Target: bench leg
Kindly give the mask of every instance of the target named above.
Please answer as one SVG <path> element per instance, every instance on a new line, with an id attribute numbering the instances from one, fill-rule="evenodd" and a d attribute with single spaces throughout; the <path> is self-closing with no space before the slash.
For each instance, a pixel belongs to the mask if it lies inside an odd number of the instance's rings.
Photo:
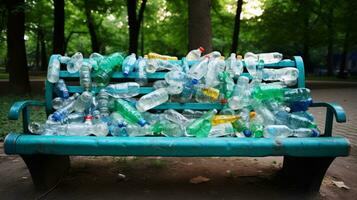
<path id="1" fill-rule="evenodd" d="M 69 156 L 45 155 L 21 155 L 27 166 L 31 174 L 32 180 L 37 190 L 46 190 L 56 185 L 69 169 L 70 167 L 70 161 Z"/>
<path id="2" fill-rule="evenodd" d="M 318 193 L 323 179 L 328 168 L 332 162 L 336 158 L 332 157 L 297 157 L 285 156 L 284 159 L 282 171 L 282 174 L 284 178 L 284 183 L 291 187 L 295 189 L 301 190 L 308 193 Z"/>

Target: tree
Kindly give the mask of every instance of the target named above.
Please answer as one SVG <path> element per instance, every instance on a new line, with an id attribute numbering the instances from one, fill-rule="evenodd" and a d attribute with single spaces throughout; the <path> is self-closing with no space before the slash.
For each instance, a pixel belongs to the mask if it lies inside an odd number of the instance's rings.
<path id="1" fill-rule="evenodd" d="M 237 3 L 237 7 L 236 11 L 235 20 L 233 36 L 232 40 L 231 53 L 236 53 L 237 51 L 239 38 L 240 26 L 240 18 L 242 10 L 243 2 L 243 0 L 238 0 Z"/>
<path id="2" fill-rule="evenodd" d="M 65 14 L 64 16 L 65 10 L 65 4 L 64 0 L 54 0 L 54 21 L 53 40 L 53 53 L 56 54 L 64 54 L 64 47 L 65 39 L 64 34 L 65 18 Z"/>
<path id="3" fill-rule="evenodd" d="M 127 0 L 128 23 L 129 25 L 129 52 L 132 53 L 137 53 L 138 47 L 138 42 L 140 30 L 140 26 L 142 22 L 147 1 L 148 0 L 142 0 L 140 6 L 138 15 L 136 14 L 137 6 L 137 0 Z"/>
<path id="4" fill-rule="evenodd" d="M 12 88 L 17 92 L 21 93 L 26 92 L 30 92 L 30 86 L 29 82 L 27 61 L 26 54 L 25 42 L 24 38 L 25 28 L 25 14 L 24 12 L 25 8 L 25 4 L 24 0 L 7 0 L 6 3 L 8 20 L 7 18 L 7 55 L 9 71 L 9 81 Z"/>
<path id="5" fill-rule="evenodd" d="M 195 49 L 201 46 L 205 48 L 206 52 L 212 52 L 212 38 L 211 19 L 210 15 L 211 5 L 211 0 L 188 0 L 189 20 L 188 33 L 189 31 L 189 49 Z"/>
<path id="6" fill-rule="evenodd" d="M 86 14 L 87 21 L 86 19 L 88 29 L 90 34 L 92 50 L 94 52 L 100 52 L 100 43 L 97 36 L 95 25 L 91 12 L 92 12 L 90 5 L 90 1 L 89 3 L 88 0 L 84 0 L 85 16 Z"/>

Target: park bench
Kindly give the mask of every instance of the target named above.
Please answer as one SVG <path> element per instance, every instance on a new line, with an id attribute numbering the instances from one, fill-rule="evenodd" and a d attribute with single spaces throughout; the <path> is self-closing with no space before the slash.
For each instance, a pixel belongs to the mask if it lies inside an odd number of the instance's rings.
<path id="1" fill-rule="evenodd" d="M 326 117 L 324 130 L 320 137 L 302 138 L 282 138 L 278 139 L 264 138 L 198 138 L 182 137 L 178 138 L 168 137 L 104 137 L 82 136 L 65 136 L 31 135 L 28 129 L 29 119 L 29 106 L 43 106 L 48 116 L 53 112 L 51 102 L 54 96 L 53 85 L 46 80 L 45 93 L 45 102 L 29 100 L 14 103 L 9 112 L 8 119 L 17 121 L 22 114 L 23 128 L 23 133 L 9 133 L 6 138 L 4 146 L 6 154 L 12 155 L 17 154 L 23 158 L 31 174 L 34 185 L 39 189 L 46 189 L 56 184 L 71 166 L 69 156 L 155 156 L 178 157 L 230 157 L 234 156 L 245 157 L 284 156 L 282 174 L 287 178 L 289 183 L 308 191 L 315 192 L 319 191 L 322 180 L 329 166 L 336 157 L 349 155 L 350 147 L 348 139 L 338 136 L 332 136 L 333 118 L 339 123 L 346 122 L 346 116 L 342 107 L 334 103 L 314 103 L 311 107 L 326 107 Z M 186 109 L 204 110 L 215 109 L 220 109 L 224 106 L 219 103 L 176 103 L 172 102 L 161 105 L 151 110 L 175 109 L 179 110 Z M 283 60 L 278 63 L 265 65 L 265 67 L 279 68 L 286 67 L 296 67 L 299 71 L 299 77 L 296 87 L 305 87 L 304 66 L 302 57 L 296 56 L 291 60 Z M 67 82 L 76 81 L 77 85 L 68 86 L 69 93 L 81 92 L 82 88 L 78 85 L 79 73 L 70 74 L 66 71 L 61 71 L 59 76 Z M 123 82 L 133 80 L 138 74 L 134 72 L 125 78 L 121 72 L 114 72 L 111 82 Z M 150 80 L 164 79 L 165 71 L 147 75 Z M 153 91 L 153 87 L 142 87 L 139 91 L 143 94 Z M 244 72 L 245 77 L 250 75 Z M 179 60 L 175 62 L 183 62 Z"/>

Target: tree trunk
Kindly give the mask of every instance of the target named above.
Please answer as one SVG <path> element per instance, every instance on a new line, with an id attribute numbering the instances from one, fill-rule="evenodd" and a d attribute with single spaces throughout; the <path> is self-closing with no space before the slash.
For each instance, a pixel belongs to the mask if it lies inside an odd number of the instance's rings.
<path id="1" fill-rule="evenodd" d="M 14 91 L 18 93 L 26 93 L 30 92 L 30 88 L 28 70 L 24 37 L 25 29 L 25 15 L 24 11 L 25 7 L 25 3 L 24 0 L 7 0 L 6 3 L 8 13 L 7 30 L 7 53 L 9 72 L 9 80 L 11 88 L 11 91 Z"/>
<path id="2" fill-rule="evenodd" d="M 91 10 L 88 3 L 88 0 L 85 0 L 84 2 L 85 12 L 87 20 L 87 26 L 90 34 L 92 49 L 93 52 L 100 52 L 100 44 L 97 35 L 93 18 L 91 14 Z"/>
<path id="3" fill-rule="evenodd" d="M 303 23 L 303 57 L 306 71 L 308 72 L 306 73 L 313 73 L 313 67 L 311 66 L 310 59 L 310 29 L 309 24 L 310 12 L 307 7 L 309 6 L 304 4 L 303 7 L 304 10 L 305 8 L 303 19 L 304 20 Z"/>
<path id="4" fill-rule="evenodd" d="M 138 15 L 138 17 L 136 13 L 137 5 L 137 1 L 135 0 L 127 0 L 128 24 L 129 22 L 129 53 L 133 53 L 137 54 L 138 47 L 138 43 L 140 28 L 141 23 L 143 19 L 143 16 L 147 0 L 142 0 L 141 3 Z"/>
<path id="5" fill-rule="evenodd" d="M 35 56 L 35 66 L 36 70 L 39 70 L 41 68 L 40 63 L 40 31 L 41 30 L 37 29 L 36 47 Z"/>
<path id="6" fill-rule="evenodd" d="M 46 71 L 47 69 L 47 57 L 46 44 L 44 36 L 44 32 L 41 26 L 40 28 L 40 32 L 39 36 L 40 42 L 41 61 L 41 69 L 42 71 Z"/>
<path id="7" fill-rule="evenodd" d="M 348 55 L 349 45 L 349 38 L 350 32 L 349 30 L 351 29 L 348 29 L 348 30 L 345 34 L 343 49 L 342 56 L 341 54 L 342 59 L 340 64 L 338 77 L 341 78 L 346 78 L 346 74 L 344 73 L 346 68 L 347 62 L 348 58 L 347 60 Z"/>
<path id="8" fill-rule="evenodd" d="M 327 19 L 327 30 L 328 38 L 327 57 L 327 63 L 328 75 L 333 75 L 333 53 L 334 35 L 333 18 L 334 8 L 331 6 L 329 9 L 329 11 Z"/>
<path id="9" fill-rule="evenodd" d="M 237 51 L 239 39 L 240 27 L 240 18 L 242 10 L 243 0 L 238 0 L 237 3 L 237 7 L 236 11 L 235 20 L 233 36 L 232 40 L 231 53 L 236 53 Z"/>
<path id="10" fill-rule="evenodd" d="M 210 15 L 211 1 L 209 0 L 188 0 L 189 20 L 189 25 L 188 29 L 189 35 L 189 49 L 196 49 L 200 46 L 205 48 L 206 52 L 211 52 L 212 50 L 212 40 L 211 19 Z"/>
<path id="11" fill-rule="evenodd" d="M 54 24 L 53 43 L 53 53 L 55 54 L 59 54 L 63 55 L 65 53 L 64 50 L 64 23 L 65 18 L 64 13 L 64 7 L 65 5 L 64 0 L 54 0 Z"/>

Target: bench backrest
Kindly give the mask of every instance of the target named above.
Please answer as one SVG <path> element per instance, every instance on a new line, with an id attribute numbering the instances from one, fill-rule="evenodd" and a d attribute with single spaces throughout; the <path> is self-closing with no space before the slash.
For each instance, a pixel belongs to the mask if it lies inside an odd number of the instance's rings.
<path id="1" fill-rule="evenodd" d="M 179 110 L 188 109 L 200 110 L 219 109 L 223 108 L 223 105 L 219 103 L 179 103 L 169 102 L 156 107 L 155 108 L 156 110 L 169 109 L 175 109 Z M 304 64 L 302 58 L 299 56 L 294 56 L 292 60 L 286 59 L 274 64 L 265 64 L 264 67 L 269 68 L 273 68 L 296 67 L 299 71 L 299 75 L 296 87 L 305 87 L 305 81 Z M 66 83 L 70 94 L 75 93 L 80 93 L 84 90 L 79 84 L 79 73 L 70 73 L 66 71 L 60 71 L 60 78 L 64 80 Z M 54 84 L 46 81 L 45 93 L 46 107 L 46 111 L 48 115 L 53 112 L 51 100 L 56 96 L 53 90 Z M 111 83 L 118 83 L 122 82 L 135 81 L 135 78 L 137 78 L 137 72 L 130 73 L 128 77 L 124 77 L 123 72 L 115 71 L 112 76 Z M 166 72 L 156 72 L 151 74 L 148 73 L 147 75 L 149 82 L 157 80 L 164 79 Z M 154 87 L 140 87 L 140 94 L 146 94 L 154 90 Z M 244 72 L 243 75 L 251 78 L 248 72 Z M 191 62 L 188 62 L 189 66 L 193 65 L 195 61 Z M 98 92 L 99 88 L 93 88 L 94 92 Z M 182 60 L 172 61 L 181 64 Z M 244 61 L 243 64 L 245 66 Z"/>

